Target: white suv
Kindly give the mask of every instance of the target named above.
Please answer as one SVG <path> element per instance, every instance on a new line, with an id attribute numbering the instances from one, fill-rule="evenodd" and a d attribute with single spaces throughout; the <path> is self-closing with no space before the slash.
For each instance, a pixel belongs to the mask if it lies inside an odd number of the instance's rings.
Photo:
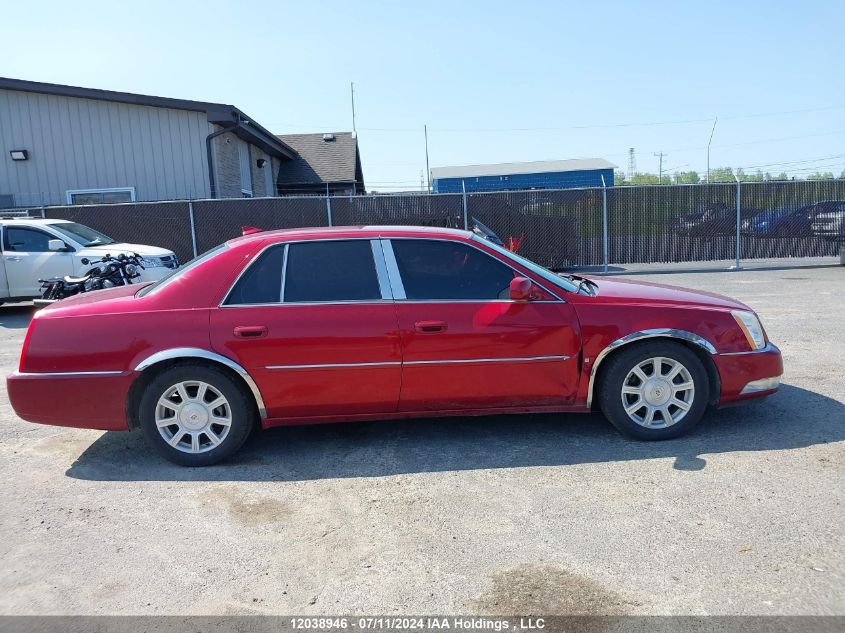
<path id="1" fill-rule="evenodd" d="M 144 269 L 138 282 L 153 281 L 163 277 L 180 264 L 172 251 L 152 246 L 116 242 L 111 238 L 85 225 L 60 219 L 16 218 L 0 219 L 0 229 L 2 236 L 3 263 L 0 267 L 0 303 L 15 300 L 26 300 L 40 295 L 40 285 L 37 280 L 53 277 L 82 276 L 97 266 L 96 262 L 106 254 L 136 253 L 143 258 Z"/>

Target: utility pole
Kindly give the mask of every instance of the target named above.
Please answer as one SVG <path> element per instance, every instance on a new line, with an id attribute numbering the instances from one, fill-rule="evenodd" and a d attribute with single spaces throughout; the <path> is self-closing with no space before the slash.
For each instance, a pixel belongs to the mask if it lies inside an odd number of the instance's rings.
<path id="1" fill-rule="evenodd" d="M 668 155 L 663 152 L 659 152 L 653 154 L 659 158 L 659 184 L 662 184 L 663 163 L 663 159 Z"/>
<path id="2" fill-rule="evenodd" d="M 420 171 L 420 183 L 421 191 L 425 191 L 425 187 L 424 174 L 422 168 Z"/>
<path id="3" fill-rule="evenodd" d="M 427 125 L 424 125 L 425 146 L 426 164 L 426 177 L 427 189 L 428 193 L 431 193 L 430 173 L 429 160 L 428 138 L 427 133 Z"/>
<path id="4" fill-rule="evenodd" d="M 356 123 L 355 112 L 354 89 L 354 82 L 350 82 L 351 98 L 352 120 L 353 134 L 357 137 Z"/>
<path id="5" fill-rule="evenodd" d="M 710 184 L 710 148 L 715 130 L 718 119 L 718 117 L 715 117 L 713 125 L 707 146 L 707 164 L 706 183 Z"/>
<path id="6" fill-rule="evenodd" d="M 634 174 L 636 171 L 636 165 L 635 148 L 631 147 L 633 148 L 629 148 L 628 167 L 628 177 L 629 181 L 633 181 Z"/>

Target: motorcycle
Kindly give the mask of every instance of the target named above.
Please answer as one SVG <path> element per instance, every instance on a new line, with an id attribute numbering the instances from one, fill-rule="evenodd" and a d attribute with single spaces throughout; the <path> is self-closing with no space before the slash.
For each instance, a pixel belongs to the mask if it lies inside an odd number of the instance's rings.
<path id="1" fill-rule="evenodd" d="M 115 257 L 107 253 L 102 259 L 91 261 L 86 258 L 82 260 L 83 265 L 94 264 L 100 264 L 81 277 L 75 277 L 69 276 L 38 280 L 41 285 L 41 298 L 34 301 L 35 306 L 45 306 L 67 297 L 86 292 L 130 284 L 141 275 L 140 270 L 144 269 L 140 255 L 136 253 L 130 255 L 120 254 Z"/>

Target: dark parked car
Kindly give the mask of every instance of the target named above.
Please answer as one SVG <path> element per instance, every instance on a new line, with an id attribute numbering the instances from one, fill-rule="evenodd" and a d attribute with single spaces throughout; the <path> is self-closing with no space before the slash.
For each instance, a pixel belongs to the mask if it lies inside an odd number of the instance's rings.
<path id="1" fill-rule="evenodd" d="M 742 232 L 748 235 L 760 237 L 808 237 L 814 234 L 813 225 L 818 217 L 827 215 L 845 207 L 845 202 L 839 201 L 823 201 L 818 203 L 792 205 L 760 213 L 742 223 Z M 825 229 L 829 233 L 830 229 Z"/>
<path id="2" fill-rule="evenodd" d="M 838 202 L 836 203 L 823 203 L 826 205 L 824 209 L 815 215 L 811 227 L 811 233 L 815 236 L 830 240 L 845 242 L 845 202 Z"/>
<path id="3" fill-rule="evenodd" d="M 811 222 L 809 212 L 814 205 L 791 205 L 782 208 L 765 211 L 743 221 L 741 229 L 743 234 L 756 237 L 793 237 L 809 235 Z"/>
<path id="4" fill-rule="evenodd" d="M 709 237 L 725 235 L 734 235 L 736 231 L 736 208 L 721 202 L 706 204 L 701 208 L 676 218 L 672 225 L 673 232 L 691 237 Z M 740 215 L 741 220 L 749 219 L 763 211 L 757 208 L 741 208 Z"/>

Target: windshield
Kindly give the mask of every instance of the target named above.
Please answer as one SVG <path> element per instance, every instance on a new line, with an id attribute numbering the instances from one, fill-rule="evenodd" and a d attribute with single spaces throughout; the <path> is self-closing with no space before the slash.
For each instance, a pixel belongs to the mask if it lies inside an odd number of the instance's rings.
<path id="1" fill-rule="evenodd" d="M 87 247 L 106 245 L 115 243 L 115 240 L 87 226 L 74 222 L 69 223 L 60 223 L 49 225 L 55 230 L 65 235 Z"/>
<path id="2" fill-rule="evenodd" d="M 578 285 L 559 275 L 543 267 L 496 244 L 474 235 L 473 239 L 480 241 L 509 259 L 517 262 L 539 276 L 557 287 L 574 293 L 578 293 L 579 289 Z"/>
<path id="3" fill-rule="evenodd" d="M 227 244 L 222 244 L 191 260 L 157 281 L 142 288 L 136 295 L 136 297 L 142 297 L 166 285 L 182 276 L 183 274 L 215 256 L 227 248 Z"/>

